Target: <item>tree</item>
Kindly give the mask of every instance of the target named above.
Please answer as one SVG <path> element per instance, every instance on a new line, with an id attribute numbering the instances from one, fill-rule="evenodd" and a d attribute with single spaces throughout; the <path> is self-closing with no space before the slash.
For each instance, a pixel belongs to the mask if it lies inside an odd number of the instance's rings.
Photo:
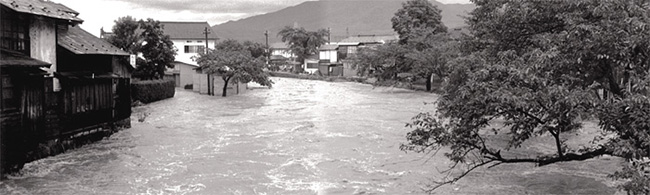
<path id="1" fill-rule="evenodd" d="M 135 33 L 139 26 L 138 22 L 130 16 L 124 16 L 126 17 L 121 17 L 114 21 L 115 23 L 112 29 L 114 35 L 107 37 L 107 41 L 117 47 L 132 54 L 137 53 L 139 36 Z"/>
<path id="2" fill-rule="evenodd" d="M 144 63 L 140 64 L 136 67 L 136 74 L 145 79 L 162 79 L 164 76 L 164 72 L 166 68 L 174 68 L 174 64 L 172 62 L 175 60 L 176 50 L 169 36 L 164 34 L 163 27 L 160 22 L 150 18 L 145 21 L 143 20 L 138 21 L 140 28 L 144 31 L 139 35 L 142 39 L 142 45 L 139 52 L 141 52 L 144 58 Z"/>
<path id="3" fill-rule="evenodd" d="M 226 97 L 227 87 L 230 82 L 236 83 L 241 82 L 246 83 L 252 81 L 256 82 L 262 85 L 271 87 L 273 83 L 269 78 L 268 74 L 263 71 L 264 61 L 262 57 L 254 58 L 249 50 L 237 41 L 229 39 L 217 44 L 214 50 L 208 49 L 207 54 L 201 53 L 195 58 L 201 69 L 208 74 L 216 74 L 221 76 L 224 81 L 223 91 L 222 96 Z"/>
<path id="4" fill-rule="evenodd" d="M 326 38 L 330 33 L 325 29 L 320 29 L 316 31 L 308 31 L 301 27 L 300 28 L 296 27 L 285 26 L 278 34 L 281 38 L 281 40 L 289 45 L 290 50 L 296 55 L 299 62 L 304 63 L 304 60 L 309 56 L 318 53 L 318 48 L 327 42 Z"/>
<path id="5" fill-rule="evenodd" d="M 431 91 L 431 79 L 434 74 L 440 77 L 446 76 L 446 63 L 447 59 L 453 50 L 448 50 L 455 48 L 449 43 L 453 43 L 446 34 L 447 30 L 446 26 L 441 22 L 441 10 L 427 0 L 410 0 L 401 4 L 403 7 L 399 9 L 391 20 L 394 31 L 399 34 L 399 44 L 409 48 L 408 56 L 402 56 L 398 57 L 397 63 L 412 65 L 410 74 L 414 75 L 413 81 L 423 78 L 426 82 L 426 90 Z"/>
<path id="6" fill-rule="evenodd" d="M 460 48 L 465 55 L 454 60 L 449 80 L 438 103 L 438 113 L 422 113 L 414 117 L 412 122 L 406 125 L 414 129 L 407 134 L 407 142 L 401 146 L 402 150 L 420 152 L 436 150 L 446 146 L 452 150 L 444 154 L 454 163 L 450 169 L 465 166 L 462 173 L 451 178 L 445 178 L 431 189 L 456 181 L 478 167 L 512 163 L 533 163 L 542 166 L 559 162 L 584 160 L 607 154 L 621 157 L 630 162 L 610 177 L 625 181 L 620 188 L 634 194 L 650 194 L 650 174 L 643 172 L 650 168 L 650 101 L 648 95 L 650 80 L 650 33 L 647 29 L 650 24 L 650 4 L 646 1 L 619 0 L 615 1 L 509 1 L 473 0 L 477 7 L 470 15 L 468 23 L 474 36 L 464 41 Z M 507 152 L 512 148 L 520 148 L 530 137 L 551 136 L 556 152 L 532 157 L 523 157 Z M 598 142 L 584 143 L 585 148 L 575 148 L 566 144 L 566 136 L 582 127 L 586 120 L 595 120 L 605 135 L 596 136 Z M 504 139 L 509 140 L 506 146 L 498 142 Z"/>
<path id="7" fill-rule="evenodd" d="M 129 16 L 117 18 L 112 29 L 115 35 L 108 38 L 108 42 L 132 54 L 141 54 L 145 58 L 138 57 L 136 61 L 137 66 L 132 76 L 147 80 L 154 79 L 162 79 L 164 76 L 165 67 L 173 68 L 173 62 L 176 54 L 176 50 L 168 35 L 164 35 L 163 28 L 159 22 L 150 18 L 145 21 L 141 20 L 137 21 L 133 18 Z M 139 29 L 143 31 L 139 35 L 135 32 Z M 128 58 L 122 58 L 123 62 L 127 63 Z"/>
<path id="8" fill-rule="evenodd" d="M 447 32 L 447 28 L 441 21 L 441 10 L 437 8 L 438 7 L 433 5 L 427 0 L 409 0 L 409 1 L 402 3 L 402 8 L 399 9 L 391 20 L 393 29 L 399 34 L 400 39 L 399 44 L 407 44 L 410 38 L 417 36 L 422 36 L 426 34 L 434 34 Z"/>
<path id="9" fill-rule="evenodd" d="M 398 63 L 398 59 L 406 55 L 409 50 L 400 44 L 392 43 L 388 43 L 374 47 L 360 49 L 356 56 L 354 58 L 355 63 L 353 64 L 353 68 L 355 68 L 360 76 L 371 76 L 376 78 L 380 81 L 394 81 L 399 79 L 398 74 L 410 71 L 410 66 L 406 62 Z"/>
<path id="10" fill-rule="evenodd" d="M 243 46 L 248 50 L 249 50 L 253 58 L 263 57 L 267 57 L 268 55 L 268 49 L 264 44 L 256 42 L 249 41 L 245 41 L 244 43 L 243 41 Z"/>
<path id="11" fill-rule="evenodd" d="M 419 36 L 411 39 L 414 44 L 409 44 L 412 49 L 406 54 L 406 58 L 412 62 L 412 67 L 410 72 L 414 75 L 415 79 L 425 79 L 426 83 L 426 90 L 431 92 L 432 86 L 432 77 L 436 75 L 439 79 L 443 79 L 448 76 L 451 69 L 448 62 L 458 57 L 460 53 L 458 41 L 453 39 L 446 33 L 440 33 L 438 34 L 429 34 L 429 36 Z M 422 49 L 417 49 L 418 47 Z"/>

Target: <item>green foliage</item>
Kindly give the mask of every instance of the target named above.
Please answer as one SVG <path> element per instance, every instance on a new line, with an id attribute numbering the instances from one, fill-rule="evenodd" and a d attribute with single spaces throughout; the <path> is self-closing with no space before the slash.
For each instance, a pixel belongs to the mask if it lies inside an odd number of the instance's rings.
<path id="1" fill-rule="evenodd" d="M 139 45 L 137 44 L 139 38 L 135 32 L 139 26 L 138 22 L 130 16 L 124 16 L 126 17 L 121 17 L 114 21 L 115 25 L 112 28 L 114 35 L 107 38 L 107 41 L 112 44 L 121 49 L 130 53 L 137 53 Z"/>
<path id="2" fill-rule="evenodd" d="M 650 3 L 646 1 L 619 0 L 615 1 L 501 1 L 475 0 L 477 7 L 468 19 L 473 36 L 463 41 L 460 51 L 467 55 L 451 60 L 449 80 L 438 103 L 438 113 L 417 115 L 408 126 L 415 128 L 407 136 L 408 143 L 402 145 L 403 150 L 421 152 L 448 147 L 452 150 L 444 155 L 454 162 L 454 168 L 460 164 L 467 165 L 462 175 L 437 184 L 452 183 L 478 166 L 527 162 L 542 165 L 565 161 L 582 160 L 608 154 L 622 157 L 631 162 L 645 161 L 645 163 L 630 163 L 611 177 L 625 180 L 621 188 L 633 194 L 650 194 L 648 179 L 650 175 L 639 171 L 650 168 L 646 159 L 650 156 L 650 100 L 648 96 L 648 85 L 650 78 L 650 30 Z M 502 155 L 502 151 L 523 146 L 530 138 L 549 134 L 554 140 L 557 152 L 532 158 Z M 607 136 L 601 136 L 602 142 L 584 143 L 585 148 L 571 148 L 564 143 L 566 139 L 564 134 L 581 128 L 584 120 L 597 120 Z M 505 137 L 510 141 L 505 147 L 494 143 L 496 138 L 490 134 Z M 503 128 L 494 128 L 495 120 L 503 121 Z"/>
<path id="3" fill-rule="evenodd" d="M 162 79 L 164 76 L 164 72 L 166 68 L 174 68 L 173 61 L 175 60 L 176 50 L 169 36 L 164 34 L 163 27 L 160 22 L 150 18 L 145 21 L 141 19 L 138 23 L 143 31 L 140 35 L 143 44 L 138 52 L 141 52 L 144 58 L 144 63 L 140 64 L 136 67 L 136 72 L 140 72 L 144 73 L 142 79 Z"/>
<path id="4" fill-rule="evenodd" d="M 133 76 L 137 78 L 148 80 L 153 79 L 163 79 L 165 68 L 173 68 L 173 61 L 175 60 L 176 50 L 168 35 L 164 35 L 163 28 L 159 21 L 151 19 L 137 21 L 129 16 L 121 17 L 116 20 L 113 28 L 114 36 L 108 38 L 108 41 L 118 47 L 133 54 L 142 54 L 143 59 L 139 57 L 136 61 L 137 66 Z M 137 28 L 142 30 L 141 34 L 136 34 Z M 122 59 L 126 61 L 128 59 Z"/>
<path id="5" fill-rule="evenodd" d="M 397 62 L 406 55 L 410 51 L 400 44 L 392 43 L 388 43 L 377 47 L 361 48 L 354 58 L 356 64 L 353 64 L 353 68 L 357 69 L 357 73 L 360 76 L 368 76 L 375 77 L 379 80 L 383 81 L 388 80 L 394 80 L 398 79 L 398 74 L 410 71 L 410 66 L 402 60 L 402 64 Z"/>
<path id="6" fill-rule="evenodd" d="M 270 55 L 268 52 L 269 50 L 264 44 L 250 41 L 245 41 L 244 40 L 243 45 L 251 54 L 253 58 L 265 57 L 263 58 L 265 58 Z"/>
<path id="7" fill-rule="evenodd" d="M 286 26 L 278 32 L 278 36 L 280 36 L 282 41 L 288 44 L 290 49 L 296 56 L 299 62 L 304 63 L 304 60 L 309 56 L 314 54 L 318 54 L 318 48 L 327 42 L 326 38 L 330 33 L 325 29 L 320 29 L 316 31 L 308 31 L 301 27 L 297 28 Z"/>
<path id="8" fill-rule="evenodd" d="M 449 69 L 446 62 L 458 56 L 458 52 L 457 42 L 449 37 L 446 33 L 447 29 L 441 21 L 440 10 L 429 2 L 425 0 L 410 0 L 402 4 L 402 8 L 398 10 L 392 20 L 393 29 L 399 34 L 400 38 L 399 43 L 391 43 L 374 48 L 361 50 L 355 58 L 355 65 L 360 75 L 368 74 L 375 77 L 379 80 L 378 84 L 385 83 L 403 82 L 411 83 L 421 79 L 425 80 L 427 85 L 427 91 L 431 91 L 431 76 L 434 74 L 441 78 L 445 78 L 448 74 Z"/>
<path id="9" fill-rule="evenodd" d="M 400 35 L 400 44 L 407 44 L 412 37 L 420 37 L 426 34 L 434 34 L 447 32 L 447 28 L 441 21 L 441 10 L 427 0 L 409 0 L 409 1 L 402 3 L 402 8 L 399 9 L 391 20 L 393 29 Z"/>
<path id="10" fill-rule="evenodd" d="M 450 38 L 449 34 L 443 33 L 437 34 L 427 34 L 427 36 L 419 36 L 411 38 L 409 42 L 408 47 L 412 49 L 404 56 L 412 62 L 410 73 L 416 78 L 413 79 L 426 79 L 427 87 L 427 91 L 431 91 L 431 76 L 434 75 L 441 79 L 447 78 L 451 70 L 450 61 L 456 58 L 460 55 L 459 44 L 457 40 Z"/>
<path id="11" fill-rule="evenodd" d="M 255 58 L 252 55 L 250 49 L 234 40 L 226 40 L 216 45 L 215 50 L 208 49 L 207 54 L 200 54 L 195 59 L 204 73 L 220 75 L 225 82 L 223 89 L 223 96 L 226 96 L 227 85 L 231 82 L 235 83 L 239 82 L 246 83 L 252 81 L 264 86 L 272 86 L 273 82 L 269 78 L 268 74 L 262 70 L 265 65 L 263 57 Z"/>
<path id="12" fill-rule="evenodd" d="M 165 99 L 173 97 L 175 93 L 175 82 L 172 80 L 143 80 L 141 81 L 135 81 L 131 83 L 131 93 L 133 101 L 139 101 L 144 103 L 148 103 Z"/>

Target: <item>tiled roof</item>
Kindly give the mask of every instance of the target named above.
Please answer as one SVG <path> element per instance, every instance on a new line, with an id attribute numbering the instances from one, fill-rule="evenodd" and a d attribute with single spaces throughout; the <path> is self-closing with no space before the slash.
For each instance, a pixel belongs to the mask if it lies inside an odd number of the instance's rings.
<path id="1" fill-rule="evenodd" d="M 330 44 L 326 45 L 321 45 L 323 46 L 319 47 L 319 50 L 323 51 L 330 50 L 334 50 L 338 49 L 338 45 Z"/>
<path id="2" fill-rule="evenodd" d="M 180 22 L 164 21 L 160 21 L 161 25 L 164 25 L 163 30 L 165 34 L 170 36 L 171 39 L 205 39 L 204 29 L 207 27 L 209 31 L 212 31 L 211 28 L 207 22 Z M 217 35 L 213 32 L 208 33 L 208 39 L 213 40 L 217 40 Z"/>
<path id="3" fill-rule="evenodd" d="M 350 43 L 386 43 L 391 41 L 396 40 L 399 38 L 397 35 L 385 36 L 377 36 L 371 35 L 369 36 L 359 36 L 349 37 L 342 40 L 339 42 Z"/>
<path id="4" fill-rule="evenodd" d="M 80 13 L 75 11 L 64 5 L 56 3 L 50 1 L 40 0 L 0 0 L 0 4 L 1 4 L 13 10 L 18 12 L 49 17 L 59 19 L 68 20 L 74 23 L 81 23 L 84 21 L 76 16 Z"/>
<path id="5" fill-rule="evenodd" d="M 4 67 L 11 66 L 36 67 L 48 67 L 52 64 L 31 58 L 21 53 L 4 49 L 0 49 L 0 56 L 2 56 L 0 59 L 0 66 Z"/>
<path id="6" fill-rule="evenodd" d="M 129 55 L 128 53 L 116 47 L 102 39 L 98 38 L 82 29 L 78 26 L 70 26 L 67 32 L 61 32 L 57 38 L 58 45 L 63 47 L 72 52 L 76 54 L 91 54 L 114 55 Z"/>

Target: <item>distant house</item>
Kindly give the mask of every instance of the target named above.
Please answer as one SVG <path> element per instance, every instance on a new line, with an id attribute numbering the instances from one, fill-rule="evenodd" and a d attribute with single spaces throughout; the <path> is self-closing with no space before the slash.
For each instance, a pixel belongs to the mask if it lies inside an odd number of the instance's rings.
<path id="1" fill-rule="evenodd" d="M 205 52 L 206 46 L 209 48 L 214 48 L 218 39 L 215 33 L 208 32 L 211 28 L 207 22 L 192 22 L 170 21 L 162 21 L 161 23 L 164 29 L 164 33 L 169 36 L 177 50 L 177 55 L 175 56 L 174 69 L 166 72 L 167 75 L 171 75 L 176 81 L 176 87 L 185 87 L 189 85 L 194 85 L 193 81 L 194 77 L 198 76 L 194 70 L 199 65 L 191 58 L 201 53 Z M 207 40 L 205 33 L 208 29 Z"/>
<path id="2" fill-rule="evenodd" d="M 340 62 L 339 55 L 339 45 L 335 44 L 326 44 L 319 47 L 319 51 L 318 70 L 321 75 L 328 76 L 343 76 L 343 66 Z"/>
<path id="3" fill-rule="evenodd" d="M 215 33 L 210 32 L 211 28 L 207 22 L 195 22 L 173 21 L 162 21 L 160 22 L 163 27 L 163 31 L 165 35 L 169 35 L 177 51 L 175 58 L 174 67 L 178 66 L 180 68 L 168 69 L 165 76 L 167 78 L 176 80 L 176 87 L 183 87 L 192 83 L 186 82 L 193 80 L 195 71 L 180 67 L 184 67 L 191 66 L 198 67 L 198 64 L 191 58 L 205 51 L 206 47 L 210 48 L 214 48 L 218 39 Z M 100 37 L 104 38 L 112 36 L 113 32 L 107 32 L 100 28 Z M 206 37 L 206 29 L 209 32 Z"/>
<path id="4" fill-rule="evenodd" d="M 320 60 L 319 59 L 319 55 L 311 55 L 304 59 L 304 63 L 303 63 L 300 68 L 303 70 L 300 72 L 305 72 L 309 74 L 315 74 L 319 69 L 319 64 Z"/>
<path id="5" fill-rule="evenodd" d="M 175 59 L 176 61 L 188 64 L 192 64 L 196 65 L 195 61 L 191 59 L 194 56 L 205 51 L 206 43 L 208 48 L 214 48 L 218 39 L 216 34 L 212 32 L 208 33 L 206 41 L 205 29 L 209 32 L 211 28 L 207 22 L 192 22 L 170 21 L 161 21 L 161 25 L 163 25 L 165 35 L 169 35 L 174 45 L 178 50 Z"/>
<path id="6" fill-rule="evenodd" d="M 269 46 L 271 51 L 271 58 L 274 58 L 274 56 L 277 58 L 281 58 L 288 59 L 292 60 L 296 58 L 296 56 L 291 50 L 287 44 L 283 42 L 276 42 L 278 43 L 273 43 Z"/>
<path id="7" fill-rule="evenodd" d="M 352 68 L 352 61 L 349 60 L 354 57 L 357 53 L 359 49 L 364 48 L 373 48 L 378 46 L 384 44 L 396 41 L 399 39 L 398 35 L 374 36 L 376 35 L 360 35 L 356 36 L 352 36 L 344 39 L 337 43 L 339 46 L 338 50 L 339 56 L 339 60 L 343 65 L 343 76 L 356 76 L 357 74 L 356 69 Z"/>
<path id="8" fill-rule="evenodd" d="M 190 90 L 193 85 L 193 80 L 196 74 L 196 73 L 195 69 L 199 67 L 198 65 L 185 63 L 177 61 L 174 62 L 175 65 L 173 69 L 173 70 L 167 72 L 171 72 L 174 77 L 175 82 L 177 87 L 183 87 Z"/>
<path id="9" fill-rule="evenodd" d="M 376 47 L 376 46 L 395 41 L 399 39 L 398 35 L 377 36 L 373 35 L 359 35 L 357 36 L 352 36 L 344 39 L 337 43 L 340 47 L 339 50 L 342 55 L 342 59 L 352 56 L 356 54 L 359 48 L 370 47 Z"/>
<path id="10" fill-rule="evenodd" d="M 26 162 L 62 152 L 64 148 L 69 148 L 99 135 L 107 135 L 121 128 L 130 126 L 131 103 L 130 94 L 130 78 L 133 68 L 118 59 L 129 54 L 77 27 L 84 21 L 77 17 L 77 12 L 61 4 L 40 0 L 0 0 L 1 8 L 0 17 L 2 29 L 1 38 L 0 79 L 0 95 L 1 99 L 0 108 L 0 174 L 20 169 Z"/>

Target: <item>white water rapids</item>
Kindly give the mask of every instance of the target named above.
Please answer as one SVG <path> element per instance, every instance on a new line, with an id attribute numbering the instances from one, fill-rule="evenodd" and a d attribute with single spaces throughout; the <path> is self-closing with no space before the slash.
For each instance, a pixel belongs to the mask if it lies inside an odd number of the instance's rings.
<path id="1" fill-rule="evenodd" d="M 132 126 L 98 142 L 55 156 L 29 163 L 21 172 L 0 183 L 0 194 L 421 194 L 430 177 L 440 176 L 439 171 L 448 166 L 448 160 L 439 154 L 431 159 L 429 155 L 402 152 L 399 148 L 409 130 L 403 126 L 419 112 L 432 111 L 433 106 L 423 104 L 437 100 L 435 94 L 390 88 L 374 88 L 368 85 L 353 83 L 338 83 L 280 78 L 273 78 L 275 85 L 270 89 L 253 89 L 244 94 L 221 97 L 201 95 L 178 88 L 174 98 L 134 108 Z M 485 178 L 490 172 L 479 172 L 458 183 L 441 188 L 441 194 L 491 193 L 516 194 L 524 192 L 547 193 L 546 182 L 538 189 L 535 185 L 543 181 L 533 179 L 557 169 L 560 175 L 565 169 L 582 174 L 553 177 L 560 192 L 596 192 L 613 193 L 609 187 L 598 189 L 603 184 L 591 177 L 602 177 L 605 173 L 590 173 L 600 165 L 542 168 L 522 176 L 520 169 L 513 171 L 506 166 L 493 172 L 497 176 Z M 149 114 L 143 122 L 137 122 L 145 113 Z M 575 191 L 577 187 L 588 191 Z"/>

